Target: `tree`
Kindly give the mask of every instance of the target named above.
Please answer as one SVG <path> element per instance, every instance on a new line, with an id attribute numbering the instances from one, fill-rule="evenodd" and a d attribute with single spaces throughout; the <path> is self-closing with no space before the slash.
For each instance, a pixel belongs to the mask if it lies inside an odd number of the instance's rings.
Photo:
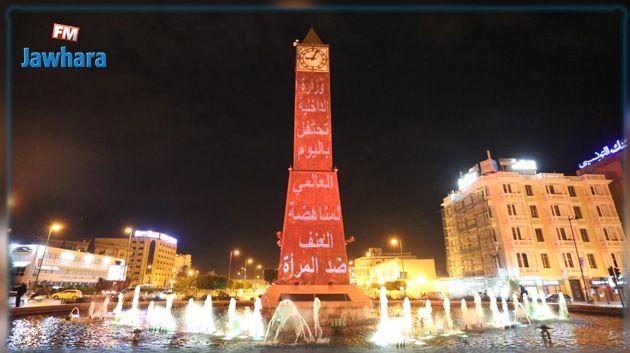
<path id="1" fill-rule="evenodd" d="M 197 288 L 204 289 L 222 289 L 226 287 L 226 281 L 227 281 L 226 277 L 213 275 L 208 273 L 197 277 L 196 284 Z"/>

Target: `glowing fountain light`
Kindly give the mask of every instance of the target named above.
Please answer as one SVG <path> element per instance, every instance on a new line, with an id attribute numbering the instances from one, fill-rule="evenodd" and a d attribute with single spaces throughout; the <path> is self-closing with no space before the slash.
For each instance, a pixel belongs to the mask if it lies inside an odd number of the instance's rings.
<path id="1" fill-rule="evenodd" d="M 204 312 L 199 305 L 195 303 L 193 298 L 190 298 L 184 312 L 185 331 L 190 332 L 198 332 L 196 333 L 206 332 L 205 327 L 205 323 L 207 319 Z"/>
<path id="2" fill-rule="evenodd" d="M 376 331 L 371 340 L 376 344 L 380 346 L 404 343 L 403 326 L 400 319 L 396 320 L 388 317 L 388 302 L 386 288 L 381 286 L 380 293 L 380 320 Z"/>
<path id="3" fill-rule="evenodd" d="M 280 343 L 282 333 L 287 333 L 290 335 L 295 335 L 294 343 L 298 343 L 301 339 L 306 343 L 314 343 L 315 339 L 312 334 L 304 318 L 300 315 L 299 311 L 295 305 L 291 300 L 285 299 L 279 303 L 268 325 L 266 332 L 264 341 L 267 343 L 271 343 L 275 344 Z"/>
<path id="4" fill-rule="evenodd" d="M 413 325 L 411 311 L 411 305 L 410 301 L 408 297 L 405 297 L 403 301 L 403 327 L 402 336 L 406 338 L 411 338 L 413 329 Z"/>
<path id="5" fill-rule="evenodd" d="M 451 315 L 451 308 L 450 301 L 448 297 L 444 297 L 443 304 L 445 315 L 448 331 L 451 332 L 453 331 L 453 323 Z"/>
<path id="6" fill-rule="evenodd" d="M 562 320 L 565 320 L 569 318 L 569 314 L 567 306 L 566 300 L 563 293 L 559 291 L 558 296 L 558 318 Z"/>
<path id="7" fill-rule="evenodd" d="M 260 297 L 256 297 L 254 304 L 254 309 L 249 320 L 249 329 L 248 329 L 250 337 L 257 340 L 263 339 L 265 335 L 265 331 L 264 324 L 261 312 L 262 308 L 262 301 Z"/>
<path id="8" fill-rule="evenodd" d="M 481 303 L 481 299 L 479 294 L 478 293 L 474 293 L 475 311 L 476 311 L 477 321 L 477 326 L 482 327 L 486 326 L 485 325 L 485 317 Z"/>
<path id="9" fill-rule="evenodd" d="M 492 318 L 490 324 L 496 327 L 501 326 L 502 326 L 501 320 L 501 316 L 498 309 L 496 297 L 493 290 L 492 289 L 488 289 L 488 295 L 490 299 L 490 309 L 492 314 Z"/>
<path id="10" fill-rule="evenodd" d="M 315 297 L 314 301 L 313 302 L 313 312 L 314 332 L 314 336 L 316 340 L 320 340 L 323 334 L 319 319 L 319 315 L 321 306 L 321 302 L 319 298 Z"/>
<path id="11" fill-rule="evenodd" d="M 204 327 L 203 331 L 209 333 L 214 333 L 216 330 L 215 320 L 214 317 L 212 303 L 212 298 L 210 294 L 208 294 L 206 299 L 202 310 L 204 319 Z"/>

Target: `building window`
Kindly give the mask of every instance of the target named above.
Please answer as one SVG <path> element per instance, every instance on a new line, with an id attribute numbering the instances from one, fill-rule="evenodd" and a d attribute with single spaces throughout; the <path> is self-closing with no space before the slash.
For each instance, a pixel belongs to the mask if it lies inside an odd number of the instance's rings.
<path id="1" fill-rule="evenodd" d="M 571 240 L 573 239 L 568 236 L 567 235 L 566 230 L 563 228 L 556 228 L 557 235 L 559 240 Z"/>
<path id="2" fill-rule="evenodd" d="M 516 209 L 514 204 L 509 204 L 507 205 L 508 213 L 511 216 L 516 216 Z"/>
<path id="3" fill-rule="evenodd" d="M 546 185 L 546 190 L 548 194 L 557 194 L 557 191 L 555 187 L 553 186 L 555 185 L 548 184 L 550 185 Z"/>
<path id="4" fill-rule="evenodd" d="M 504 193 L 512 193 L 512 191 L 511 184 L 503 184 L 503 189 Z"/>
<path id="5" fill-rule="evenodd" d="M 575 215 L 575 219 L 581 219 L 583 218 L 580 207 L 578 206 L 573 206 L 574 213 Z"/>
<path id="6" fill-rule="evenodd" d="M 511 229 L 514 241 L 515 240 L 525 240 L 525 237 L 522 235 L 520 227 L 512 227 Z"/>
<path id="7" fill-rule="evenodd" d="M 544 242 L 544 240 L 543 233 L 541 228 L 535 228 L 535 232 L 536 236 L 538 242 Z"/>
<path id="8" fill-rule="evenodd" d="M 590 240 L 588 234 L 587 229 L 581 228 L 580 231 L 581 238 L 583 242 L 590 242 Z"/>
<path id="9" fill-rule="evenodd" d="M 594 254 L 589 254 L 591 253 L 587 254 L 587 258 L 589 263 L 589 266 L 594 269 L 597 269 L 597 265 L 595 259 Z"/>
<path id="10" fill-rule="evenodd" d="M 596 185 L 590 187 L 592 195 L 606 195 L 606 193 L 601 185 Z"/>
<path id="11" fill-rule="evenodd" d="M 563 253 L 563 256 L 565 267 L 572 268 L 574 268 L 574 264 L 573 262 L 572 255 L 569 253 Z"/>
<path id="12" fill-rule="evenodd" d="M 533 190 L 531 185 L 525 185 L 525 189 L 527 197 L 528 196 L 533 196 Z"/>
<path id="13" fill-rule="evenodd" d="M 561 208 L 557 205 L 552 205 L 551 208 L 552 215 L 557 217 L 560 216 L 561 216 L 560 209 Z"/>
<path id="14" fill-rule="evenodd" d="M 568 192 L 571 197 L 576 197 L 576 193 L 575 188 L 574 186 L 568 186 Z"/>
<path id="15" fill-rule="evenodd" d="M 551 268 L 548 255 L 546 253 L 542 253 L 541 256 L 541 257 L 543 268 L 548 269 L 550 269 Z"/>
<path id="16" fill-rule="evenodd" d="M 604 236 L 605 234 L 605 239 L 608 241 L 618 241 L 619 239 L 617 232 L 614 228 L 603 228 Z"/>
<path id="17" fill-rule="evenodd" d="M 534 205 L 530 205 L 530 210 L 532 219 L 533 218 L 538 218 L 539 216 L 538 217 L 537 207 Z"/>
<path id="18" fill-rule="evenodd" d="M 517 253 L 517 258 L 519 267 L 522 268 L 529 268 L 528 258 L 526 253 Z"/>

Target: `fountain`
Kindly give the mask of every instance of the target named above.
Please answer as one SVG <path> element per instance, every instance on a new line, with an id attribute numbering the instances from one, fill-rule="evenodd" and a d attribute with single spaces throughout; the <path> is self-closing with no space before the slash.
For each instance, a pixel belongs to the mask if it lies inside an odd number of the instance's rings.
<path id="1" fill-rule="evenodd" d="M 119 316 L 121 314 L 123 307 L 123 295 L 124 294 L 120 293 L 118 295 L 118 301 L 116 306 L 113 312 L 115 316 Z"/>
<path id="2" fill-rule="evenodd" d="M 90 304 L 88 311 L 88 318 L 92 319 L 94 317 L 95 307 L 95 302 L 92 301 Z"/>
<path id="3" fill-rule="evenodd" d="M 184 320 L 187 333 L 188 332 L 194 332 L 198 333 L 205 332 L 205 323 L 206 319 L 204 311 L 200 310 L 200 306 L 195 303 L 193 298 L 190 298 L 184 312 Z"/>
<path id="4" fill-rule="evenodd" d="M 488 295 L 490 299 L 490 308 L 492 316 L 490 323 L 493 326 L 497 327 L 502 326 L 501 319 L 501 315 L 498 308 L 497 303 L 496 297 L 493 290 L 492 289 L 488 289 Z"/>
<path id="5" fill-rule="evenodd" d="M 481 299 L 479 294 L 475 292 L 474 297 L 475 307 L 477 319 L 477 326 L 480 327 L 484 327 L 485 325 L 485 317 L 481 303 Z"/>
<path id="6" fill-rule="evenodd" d="M 502 308 L 502 318 L 501 320 L 504 326 L 505 325 L 506 326 L 511 325 L 511 321 L 509 316 L 509 312 L 506 298 L 504 297 L 503 296 L 501 300 Z"/>
<path id="7" fill-rule="evenodd" d="M 316 340 L 320 340 L 323 334 L 322 328 L 321 328 L 319 319 L 319 315 L 321 306 L 321 302 L 319 298 L 315 297 L 314 301 L 313 302 L 313 312 L 312 317 L 313 315 L 314 329 L 314 336 Z"/>
<path id="8" fill-rule="evenodd" d="M 216 330 L 214 315 L 212 305 L 212 298 L 210 294 L 208 294 L 206 299 L 202 310 L 203 316 L 207 320 L 204 320 L 204 326 L 203 331 L 209 333 L 214 333 Z"/>
<path id="9" fill-rule="evenodd" d="M 261 312 L 262 308 L 262 301 L 260 297 L 256 297 L 254 304 L 254 309 L 249 320 L 248 319 L 249 325 L 249 329 L 248 329 L 250 337 L 251 337 L 257 340 L 263 339 L 265 335 L 264 323 Z"/>
<path id="10" fill-rule="evenodd" d="M 444 297 L 443 304 L 445 315 L 448 331 L 451 332 L 453 331 L 453 323 L 451 315 L 451 312 L 450 301 L 448 297 Z M 465 305 L 465 301 L 464 304 L 462 305 Z"/>
<path id="11" fill-rule="evenodd" d="M 563 293 L 559 291 L 558 296 L 558 318 L 562 320 L 567 320 L 569 317 L 569 315 L 566 300 Z"/>
<path id="12" fill-rule="evenodd" d="M 297 343 L 302 338 L 307 343 L 314 343 L 315 339 L 312 334 L 304 318 L 300 315 L 299 311 L 293 302 L 287 299 L 285 299 L 279 303 L 268 325 L 265 335 L 264 341 L 267 343 L 271 343 L 275 344 L 280 343 L 281 335 L 283 332 L 290 331 L 295 335 L 295 339 L 293 343 Z"/>
<path id="13" fill-rule="evenodd" d="M 411 309 L 411 305 L 410 301 L 408 297 L 405 297 L 403 301 L 403 327 L 402 336 L 407 339 L 411 338 L 413 326 L 412 320 Z"/>

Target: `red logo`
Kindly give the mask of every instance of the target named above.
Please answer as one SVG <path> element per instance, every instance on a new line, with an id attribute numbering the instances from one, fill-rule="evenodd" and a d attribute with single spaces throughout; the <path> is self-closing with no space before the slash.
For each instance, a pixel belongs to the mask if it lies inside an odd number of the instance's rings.
<path id="1" fill-rule="evenodd" d="M 77 27 L 66 25 L 54 23 L 52 33 L 52 38 L 55 39 L 70 41 L 77 42 L 80 29 L 81 28 Z"/>

